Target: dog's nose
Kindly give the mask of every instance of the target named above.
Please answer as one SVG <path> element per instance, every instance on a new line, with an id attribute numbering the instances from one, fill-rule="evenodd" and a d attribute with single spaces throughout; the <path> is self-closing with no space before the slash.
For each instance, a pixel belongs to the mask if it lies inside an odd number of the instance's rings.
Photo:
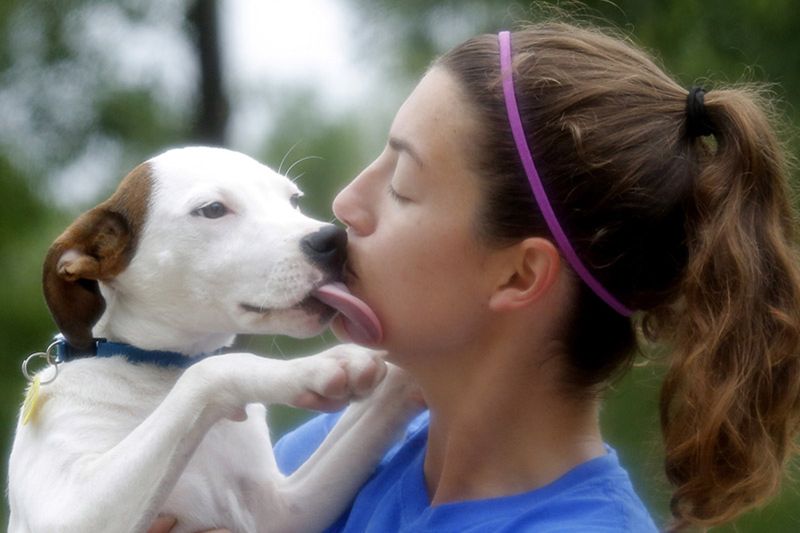
<path id="1" fill-rule="evenodd" d="M 347 235 L 345 230 L 333 225 L 326 225 L 314 233 L 307 235 L 301 239 L 300 244 L 303 251 L 310 260 L 317 265 L 333 273 L 340 273 L 344 265 L 346 258 Z"/>

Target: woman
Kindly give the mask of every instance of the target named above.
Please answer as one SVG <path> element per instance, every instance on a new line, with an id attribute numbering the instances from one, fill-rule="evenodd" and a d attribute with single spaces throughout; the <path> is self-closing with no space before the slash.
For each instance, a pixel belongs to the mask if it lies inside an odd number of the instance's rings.
<path id="1" fill-rule="evenodd" d="M 667 476 L 674 487 L 672 528 L 724 524 L 776 494 L 797 433 L 800 396 L 800 285 L 785 162 L 756 91 L 742 89 L 686 90 L 665 75 L 645 54 L 622 40 L 588 29 L 548 22 L 510 34 L 476 36 L 438 59 L 397 113 L 385 151 L 335 198 L 334 213 L 349 228 L 349 288 L 372 306 L 383 324 L 389 360 L 407 370 L 419 383 L 430 411 L 411 426 L 407 439 L 387 457 L 331 531 L 656 531 L 613 451 L 603 443 L 598 418 L 601 391 L 632 364 L 637 329 L 670 347 L 670 364 L 660 396 Z M 294 469 L 322 439 L 334 419 L 324 415 L 286 436 L 275 449 L 284 469 Z"/>

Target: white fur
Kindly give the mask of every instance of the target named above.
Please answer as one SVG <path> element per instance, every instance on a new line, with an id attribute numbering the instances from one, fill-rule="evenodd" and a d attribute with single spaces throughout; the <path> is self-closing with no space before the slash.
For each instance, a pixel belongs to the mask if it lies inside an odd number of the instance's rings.
<path id="1" fill-rule="evenodd" d="M 310 391 L 324 396 L 346 377 L 345 393 L 353 393 L 360 376 L 375 364 L 373 352 L 345 345 L 316 356 L 286 361 L 272 360 L 248 354 L 230 354 L 208 358 L 184 371 L 128 363 L 122 357 L 81 359 L 60 365 L 57 380 L 42 386 L 36 419 L 26 425 L 18 423 L 9 469 L 10 532 L 143 532 L 158 514 L 178 516 L 177 533 L 225 526 L 235 532 L 309 532 L 321 529 L 338 517 L 412 411 L 399 380 L 386 379 L 370 401 L 354 403 L 317 453 L 294 475 L 285 479 L 275 467 L 263 405 L 292 402 Z M 319 333 L 327 324 L 321 317 L 294 307 L 325 276 L 301 254 L 298 240 L 322 226 L 292 207 L 290 197 L 300 192 L 291 181 L 241 154 L 208 147 L 169 151 L 151 161 L 155 180 L 146 223 L 135 255 L 125 271 L 100 287 L 108 305 L 93 334 L 142 347 L 200 354 L 230 344 L 235 333 L 282 333 L 305 337 Z M 224 202 L 234 213 L 218 219 L 190 216 L 191 211 L 214 200 Z M 265 314 L 243 310 L 242 303 L 273 309 Z M 248 417 L 243 423 L 227 420 L 246 406 Z"/>

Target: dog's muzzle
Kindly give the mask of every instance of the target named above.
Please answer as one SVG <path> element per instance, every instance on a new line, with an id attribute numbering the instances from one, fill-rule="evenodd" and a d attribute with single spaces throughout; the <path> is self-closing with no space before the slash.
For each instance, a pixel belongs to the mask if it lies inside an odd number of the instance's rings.
<path id="1" fill-rule="evenodd" d="M 368 305 L 353 295 L 343 283 L 333 281 L 320 286 L 312 292 L 311 296 L 339 312 L 344 320 L 344 326 L 352 340 L 364 344 L 374 344 L 380 342 L 383 334 L 381 325 L 376 315 Z M 325 225 L 317 231 L 302 238 L 300 244 L 302 250 L 312 263 L 321 268 L 328 274 L 331 280 L 339 280 L 343 276 L 347 250 L 347 235 L 345 230 L 333 225 Z"/>

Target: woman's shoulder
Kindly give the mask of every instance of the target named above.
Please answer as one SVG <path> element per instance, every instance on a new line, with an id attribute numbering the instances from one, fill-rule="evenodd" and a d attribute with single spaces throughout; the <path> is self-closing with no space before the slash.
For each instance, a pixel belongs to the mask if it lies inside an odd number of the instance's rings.
<path id="1" fill-rule="evenodd" d="M 636 494 L 625 471 L 620 465 L 613 449 L 609 448 L 607 455 L 589 461 L 578 466 L 554 482 L 544 487 L 516 495 L 485 500 L 466 501 L 430 508 L 428 517 L 420 516 L 427 523 L 418 525 L 420 530 L 428 531 L 477 533 L 479 531 L 556 533 L 572 532 L 621 533 L 656 533 L 658 530 L 644 505 Z"/>
<path id="2" fill-rule="evenodd" d="M 288 432 L 274 445 L 273 450 L 279 469 L 284 475 L 289 475 L 302 465 L 319 446 L 334 426 L 344 411 L 336 413 L 319 415 L 312 418 L 295 429 Z"/>
<path id="3" fill-rule="evenodd" d="M 531 507 L 531 512 L 521 514 L 521 520 L 535 520 L 543 527 L 537 527 L 537 531 L 557 531 L 628 532 L 645 533 L 658 531 L 648 511 L 636 492 L 626 471 L 620 463 L 616 451 L 607 445 L 607 454 L 581 464 L 551 484 L 530 494 L 538 503 Z M 552 525 L 551 530 L 544 527 L 548 522 Z M 525 531 L 521 528 L 515 531 Z"/>

